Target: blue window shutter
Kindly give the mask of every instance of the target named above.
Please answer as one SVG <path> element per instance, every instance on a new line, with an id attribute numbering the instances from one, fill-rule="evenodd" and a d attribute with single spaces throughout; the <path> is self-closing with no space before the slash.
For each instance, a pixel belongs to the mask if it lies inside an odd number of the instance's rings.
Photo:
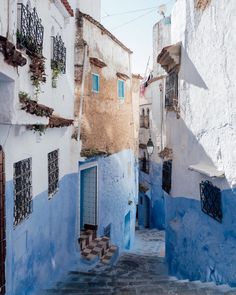
<path id="1" fill-rule="evenodd" d="M 99 84 L 99 75 L 93 74 L 92 75 L 92 91 L 97 92 L 99 92 L 100 85 Z"/>
<path id="2" fill-rule="evenodd" d="M 118 80 L 118 97 L 123 99 L 125 97 L 124 88 L 124 81 L 120 80 Z"/>

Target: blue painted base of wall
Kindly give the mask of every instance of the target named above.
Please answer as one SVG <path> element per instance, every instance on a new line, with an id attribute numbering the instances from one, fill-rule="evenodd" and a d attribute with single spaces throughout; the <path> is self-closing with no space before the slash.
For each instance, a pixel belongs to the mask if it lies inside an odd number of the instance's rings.
<path id="1" fill-rule="evenodd" d="M 224 190 L 222 194 L 223 220 L 222 225 L 201 211 L 201 205 L 199 201 L 185 198 L 175 198 L 167 197 L 166 200 L 166 258 L 169 268 L 170 274 L 175 275 L 181 279 L 185 279 L 207 281 L 212 281 L 218 284 L 228 284 L 232 286 L 236 286 L 236 211 L 236 191 L 228 190 Z"/>
<path id="2" fill-rule="evenodd" d="M 14 206 L 13 185 L 12 181 L 7 183 L 6 188 L 6 202 L 7 241 L 6 277 L 7 287 L 7 295 L 35 295 L 42 288 L 46 288 L 51 283 L 59 280 L 62 275 L 74 266 L 75 261 L 78 254 L 76 242 L 78 236 L 76 231 L 78 200 L 78 174 L 65 175 L 60 181 L 59 186 L 59 191 L 49 201 L 47 190 L 33 199 L 33 211 L 31 215 L 19 225 L 13 228 L 13 210 Z"/>
<path id="3" fill-rule="evenodd" d="M 162 189 L 162 165 L 154 162 L 150 162 L 150 170 L 149 174 L 140 171 L 139 178 L 139 182 L 142 183 L 150 189 L 148 193 L 151 201 L 150 216 L 150 228 L 156 228 L 161 230 L 165 229 L 165 202 L 164 193 Z M 139 204 L 139 222 L 140 226 L 144 226 L 144 219 L 145 209 L 143 205 Z M 141 192 L 140 196 L 141 198 L 142 194 Z"/>
<path id="4" fill-rule="evenodd" d="M 120 251 L 123 251 L 127 245 L 128 235 L 130 240 L 130 247 L 133 247 L 135 232 L 136 208 L 136 204 L 138 200 L 138 166 L 134 154 L 131 150 L 125 150 L 107 157 L 97 157 L 80 163 L 80 167 L 89 163 L 96 164 L 98 165 L 98 235 L 103 236 L 105 227 L 111 224 L 111 242 L 119 247 Z M 130 211 L 130 218 L 129 231 L 125 226 L 125 217 Z"/>

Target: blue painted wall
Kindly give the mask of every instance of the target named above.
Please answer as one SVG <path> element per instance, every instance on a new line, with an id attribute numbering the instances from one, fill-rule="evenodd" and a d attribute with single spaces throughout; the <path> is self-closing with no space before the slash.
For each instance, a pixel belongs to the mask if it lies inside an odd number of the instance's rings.
<path id="1" fill-rule="evenodd" d="M 201 211 L 201 206 L 200 201 L 184 198 L 179 198 L 166 197 L 166 257 L 169 269 L 171 275 L 175 275 L 179 278 L 184 279 L 207 281 L 213 281 L 219 284 L 227 283 L 232 286 L 236 286 L 236 211 L 236 190 L 226 190 L 222 192 L 223 220 L 222 225 Z"/>
<path id="2" fill-rule="evenodd" d="M 6 273 L 7 287 L 7 295 L 36 295 L 37 291 L 60 279 L 61 276 L 74 266 L 76 260 L 77 250 L 77 245 L 76 241 L 78 236 L 76 232 L 76 227 L 77 219 L 76 217 L 78 205 L 78 174 L 71 174 L 63 177 L 60 181 L 59 186 L 59 190 L 50 201 L 48 198 L 47 190 L 33 199 L 33 213 L 24 221 L 13 229 L 13 209 L 14 205 L 13 188 L 13 182 L 11 181 L 6 184 L 6 203 L 7 245 Z"/>
<path id="3" fill-rule="evenodd" d="M 162 165 L 154 162 L 150 162 L 150 172 L 149 174 L 143 173 L 145 172 L 140 171 L 139 176 L 139 182 L 145 184 L 148 188 L 149 186 L 149 195 L 151 200 L 150 217 L 150 227 L 153 228 L 164 229 L 165 227 L 165 202 L 164 193 L 162 189 Z M 142 224 L 144 219 L 143 215 L 145 210 L 142 205 L 139 204 L 139 209 L 140 207 L 139 213 L 140 215 L 139 222 L 142 227 L 144 225 Z M 143 194 L 141 193 L 140 197 Z"/>
<path id="4" fill-rule="evenodd" d="M 104 228 L 111 224 L 111 242 L 118 246 L 122 252 L 125 248 L 125 217 L 130 211 L 130 247 L 132 247 L 134 242 L 136 211 L 136 204 L 138 201 L 138 181 L 137 172 L 138 166 L 134 154 L 131 150 L 125 150 L 107 157 L 97 157 L 84 162 L 80 162 L 81 166 L 88 163 L 93 163 L 98 165 L 98 235 L 102 236 L 104 233 Z M 133 202 L 129 206 L 129 200 Z"/>

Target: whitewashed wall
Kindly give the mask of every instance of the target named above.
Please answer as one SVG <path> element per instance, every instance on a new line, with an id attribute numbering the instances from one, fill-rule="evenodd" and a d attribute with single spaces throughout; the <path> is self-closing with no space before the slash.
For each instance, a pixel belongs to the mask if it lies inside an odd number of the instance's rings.
<path id="1" fill-rule="evenodd" d="M 235 97 L 236 89 L 235 81 L 236 77 L 235 58 L 236 39 L 235 35 L 236 23 L 235 19 L 236 11 L 236 1 L 222 1 L 212 0 L 210 6 L 204 11 L 197 11 L 192 0 L 178 0 L 172 14 L 172 43 L 182 41 L 182 49 L 181 66 L 179 74 L 179 97 L 181 117 L 178 121 L 174 113 L 168 113 L 168 117 L 169 143 L 174 150 L 172 196 L 187 196 L 193 198 L 199 198 L 199 182 L 207 178 L 202 175 L 188 170 L 188 166 L 202 162 L 212 165 L 225 172 L 226 178 L 222 180 L 213 180 L 213 183 L 223 189 L 230 188 L 236 186 L 236 101 Z"/>
<path id="2" fill-rule="evenodd" d="M 105 79 L 114 78 L 117 72 L 125 73 L 127 75 L 131 78 L 131 67 L 130 54 L 114 41 L 106 34 L 102 34 L 100 28 L 93 24 L 88 20 L 84 19 L 84 30 L 83 34 L 84 40 L 88 43 L 89 49 L 89 53 L 90 57 L 96 57 L 102 59 L 108 66 L 103 68 L 103 74 Z M 130 89 L 130 79 L 126 80 L 126 84 Z"/>
<path id="3" fill-rule="evenodd" d="M 88 14 L 98 21 L 100 22 L 101 20 L 101 0 L 78 0 L 79 8 L 83 13 Z"/>
<path id="4" fill-rule="evenodd" d="M 73 154 L 71 153 L 72 149 L 71 141 L 72 127 L 47 129 L 44 135 L 40 136 L 39 134 L 26 129 L 25 124 L 47 124 L 49 119 L 34 116 L 20 110 L 20 105 L 18 95 L 19 91 L 24 91 L 33 96 L 34 92 L 30 79 L 29 67 L 30 59 L 23 53 L 27 58 L 27 64 L 23 67 L 17 69 L 5 63 L 2 54 L 0 54 L 0 106 L 1 112 L 0 139 L 0 145 L 2 145 L 6 155 L 6 181 L 12 180 L 13 176 L 13 163 L 32 156 L 33 194 L 34 197 L 41 192 L 46 191 L 48 186 L 47 159 L 47 154 L 55 149 L 59 149 L 60 165 L 60 178 L 69 173 L 77 172 L 78 153 L 74 150 L 79 150 L 78 145 L 73 146 Z M 45 1 L 33 0 L 30 7 L 36 7 L 39 16 L 42 20 L 44 28 L 44 34 L 43 55 L 46 59 L 46 67 L 47 81 L 42 87 L 42 92 L 39 97 L 39 103 L 54 108 L 54 114 L 67 118 L 73 118 L 74 112 L 74 50 L 75 26 L 73 17 L 64 17 L 52 1 Z M 67 50 L 67 61 L 66 74 L 62 74 L 59 78 L 57 88 L 52 88 L 51 83 L 51 38 L 52 26 L 56 35 L 58 32 L 62 37 Z M 9 2 L 11 6 L 11 12 L 15 18 L 10 19 L 9 27 L 14 29 L 11 30 L 14 41 L 16 32 L 16 12 L 17 8 L 16 1 L 4 1 L 0 5 L 0 16 L 6 26 L 7 22 L 7 3 Z M 7 26 L 0 28 L 0 35 L 6 35 Z M 72 8 L 75 9 L 75 1 L 70 1 Z M 27 1 L 21 1 L 26 4 Z"/>

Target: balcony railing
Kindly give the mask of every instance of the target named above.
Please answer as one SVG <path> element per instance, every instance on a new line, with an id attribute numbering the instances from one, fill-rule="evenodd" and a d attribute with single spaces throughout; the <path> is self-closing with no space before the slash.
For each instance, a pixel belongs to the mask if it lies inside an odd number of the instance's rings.
<path id="1" fill-rule="evenodd" d="M 52 47 L 52 53 L 51 68 L 53 69 L 57 68 L 56 69 L 62 73 L 66 73 L 66 49 L 63 41 L 60 35 L 55 37 L 52 37 L 53 46 Z"/>
<path id="2" fill-rule="evenodd" d="M 30 9 L 28 5 L 25 6 L 24 4 L 20 3 L 18 3 L 18 13 L 17 36 L 17 44 L 19 48 L 25 48 L 27 51 L 29 55 L 42 55 L 43 45 L 44 27 L 42 26 L 41 21 L 36 11 L 36 8 Z"/>

